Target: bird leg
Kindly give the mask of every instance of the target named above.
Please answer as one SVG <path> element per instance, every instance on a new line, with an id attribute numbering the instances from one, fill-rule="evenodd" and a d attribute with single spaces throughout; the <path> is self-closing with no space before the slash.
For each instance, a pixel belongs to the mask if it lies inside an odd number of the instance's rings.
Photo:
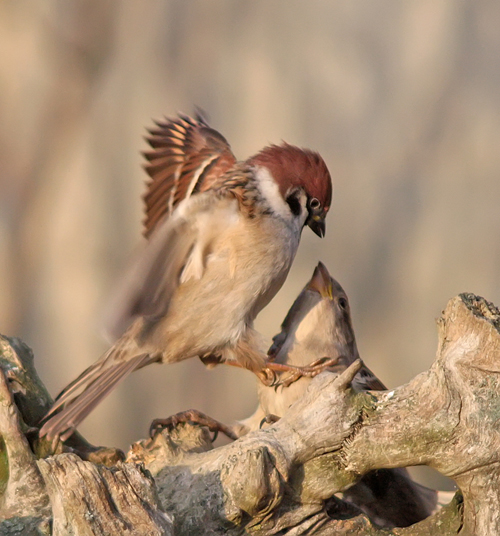
<path id="1" fill-rule="evenodd" d="M 232 428 L 216 420 L 197 410 L 192 409 L 186 411 L 180 412 L 167 418 L 153 420 L 150 426 L 150 437 L 154 437 L 162 428 L 173 428 L 181 423 L 194 423 L 204 427 L 205 425 L 214 435 L 211 442 L 214 442 L 219 432 L 223 433 L 229 438 L 233 440 L 239 439 L 238 437 L 232 429 Z"/>
<path id="2" fill-rule="evenodd" d="M 323 357 L 314 361 L 306 366 L 296 366 L 278 363 L 271 361 L 266 361 L 266 368 L 275 373 L 278 372 L 290 372 L 282 379 L 276 380 L 272 385 L 276 387 L 280 386 L 287 387 L 302 377 L 307 377 L 311 378 L 338 363 L 338 358 Z"/>
<path id="3" fill-rule="evenodd" d="M 265 361 L 265 366 L 260 370 L 254 372 L 265 386 L 272 386 L 276 387 L 280 386 L 287 387 L 302 377 L 308 377 L 312 378 L 327 369 L 335 365 L 339 365 L 339 357 L 334 358 L 324 357 L 314 361 L 306 366 L 296 366 L 274 362 L 272 358 Z M 227 360 L 224 364 L 241 368 L 247 368 L 237 361 L 231 361 Z M 277 373 L 283 373 L 290 372 L 284 379 L 278 379 Z"/>
<path id="4" fill-rule="evenodd" d="M 264 361 L 265 365 L 262 369 L 258 370 L 252 370 L 257 376 L 262 383 L 266 386 L 271 386 L 276 385 L 277 381 L 277 377 L 276 373 L 267 366 L 268 362 Z M 245 369 L 250 370 L 245 366 L 237 361 L 229 360 L 222 362 L 226 365 Z"/>

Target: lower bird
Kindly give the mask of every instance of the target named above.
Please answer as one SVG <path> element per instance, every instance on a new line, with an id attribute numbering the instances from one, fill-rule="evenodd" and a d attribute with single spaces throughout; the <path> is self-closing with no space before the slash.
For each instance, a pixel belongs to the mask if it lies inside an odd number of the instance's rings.
<path id="1" fill-rule="evenodd" d="M 105 354 L 61 392 L 39 434 L 50 439 L 67 439 L 92 409 L 130 373 L 152 363 L 171 363 L 197 356 L 207 363 L 231 362 L 260 374 L 278 365 L 266 362 L 266 353 L 253 326 L 254 318 L 271 300 L 285 281 L 298 247 L 303 227 L 308 226 L 321 238 L 325 232 L 325 218 L 331 205 L 332 185 L 327 165 L 318 153 L 286 144 L 268 146 L 247 160 L 238 162 L 224 137 L 209 126 L 203 118 L 180 115 L 177 119 L 158 121 L 147 137 L 153 151 L 145 153 L 148 163 L 146 169 L 151 178 L 145 198 L 146 206 L 145 234 L 149 238 L 142 252 L 131 266 L 115 301 L 107 330 L 116 342 Z"/>
<path id="2" fill-rule="evenodd" d="M 341 286 L 329 273 L 323 264 L 319 262 L 311 278 L 293 304 L 281 327 L 281 332 L 275 336 L 269 354 L 278 363 L 299 366 L 327 355 L 337 361 L 331 370 L 339 373 L 359 358 L 347 295 Z M 437 493 L 420 485 L 411 479 L 406 468 L 375 470 L 364 476 L 359 482 L 344 493 L 344 498 L 359 507 L 376 523 L 387 528 L 408 526 L 429 516 L 436 509 Z M 259 428 L 265 420 L 273 421 L 284 415 L 290 406 L 303 395 L 311 382 L 311 378 L 301 377 L 293 372 L 286 372 L 287 378 L 283 379 L 278 387 L 258 385 L 259 404 L 256 411 L 252 416 L 232 427 L 231 431 L 236 437 Z M 373 390 L 385 390 L 385 386 L 364 364 L 351 384 L 358 391 Z"/>

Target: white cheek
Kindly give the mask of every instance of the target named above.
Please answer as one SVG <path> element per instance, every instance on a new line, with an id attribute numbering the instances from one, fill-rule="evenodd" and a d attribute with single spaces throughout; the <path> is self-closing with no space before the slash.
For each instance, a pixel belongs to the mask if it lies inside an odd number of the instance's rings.
<path id="1" fill-rule="evenodd" d="M 295 332 L 295 337 L 298 342 L 316 348 L 320 347 L 325 351 L 335 346 L 335 328 L 338 323 L 335 316 L 335 310 L 330 300 L 324 299 L 320 299 L 316 305 L 310 309 L 306 316 L 302 319 Z"/>
<path id="2" fill-rule="evenodd" d="M 318 304 L 310 310 L 297 327 L 295 335 L 296 338 L 299 343 L 304 341 L 315 334 L 318 330 L 318 326 L 321 326 L 323 322 L 320 316 L 321 309 L 320 304 Z"/>
<path id="3" fill-rule="evenodd" d="M 302 193 L 299 199 L 301 206 L 301 212 L 298 217 L 293 214 L 288 204 L 283 198 L 276 182 L 269 170 L 265 167 L 258 166 L 254 169 L 258 187 L 262 195 L 265 199 L 273 212 L 288 222 L 293 222 L 293 227 L 296 227 L 299 232 L 302 228 L 308 215 L 306 206 L 307 200 L 305 193 Z"/>
<path id="4" fill-rule="evenodd" d="M 291 213 L 289 206 L 283 198 L 280 192 L 277 184 L 270 172 L 267 168 L 258 166 L 260 167 L 256 167 L 255 176 L 257 180 L 258 187 L 262 195 L 266 200 L 274 213 L 275 213 L 286 219 L 290 219 Z"/>

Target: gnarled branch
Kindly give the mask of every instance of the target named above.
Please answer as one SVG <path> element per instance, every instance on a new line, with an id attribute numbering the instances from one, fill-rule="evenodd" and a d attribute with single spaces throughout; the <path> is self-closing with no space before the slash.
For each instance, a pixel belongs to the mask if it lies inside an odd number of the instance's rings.
<path id="1" fill-rule="evenodd" d="M 388 534 L 376 528 L 357 508 L 334 497 L 359 481 L 360 477 L 372 470 L 428 464 L 456 481 L 462 491 L 450 504 L 422 522 L 403 529 L 393 529 L 391 534 L 500 534 L 499 432 L 498 427 L 500 352 L 500 312 L 491 304 L 473 295 L 463 294 L 451 300 L 438 323 L 440 337 L 436 361 L 429 371 L 422 373 L 407 384 L 388 392 L 355 392 L 349 385 L 360 365 L 358 361 L 338 376 L 328 372 L 316 377 L 307 391 L 274 426 L 251 433 L 229 445 L 213 449 L 206 429 L 187 424 L 134 444 L 124 464 L 105 456 L 111 469 L 83 460 L 73 454 L 59 454 L 35 461 L 46 446 L 26 439 L 28 415 L 39 414 L 51 402 L 44 393 L 32 397 L 28 381 L 13 373 L 12 361 L 18 360 L 25 375 L 37 374 L 24 366 L 23 349 L 2 338 L 0 361 L 4 374 L 0 375 L 0 431 L 3 442 L 3 487 L 0 532 L 15 535 L 14 525 L 29 529 L 31 534 L 129 534 L 299 534 Z M 100 452 L 82 441 L 74 441 L 71 452 L 91 452 L 98 461 Z"/>

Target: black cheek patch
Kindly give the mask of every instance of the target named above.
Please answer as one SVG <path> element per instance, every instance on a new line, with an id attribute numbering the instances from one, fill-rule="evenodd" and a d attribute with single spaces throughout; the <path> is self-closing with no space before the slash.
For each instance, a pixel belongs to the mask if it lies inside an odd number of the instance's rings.
<path id="1" fill-rule="evenodd" d="M 289 206 L 291 211 L 293 215 L 298 216 L 300 215 L 301 211 L 301 206 L 299 200 L 296 196 L 296 195 L 292 194 L 286 198 L 286 201 Z"/>

